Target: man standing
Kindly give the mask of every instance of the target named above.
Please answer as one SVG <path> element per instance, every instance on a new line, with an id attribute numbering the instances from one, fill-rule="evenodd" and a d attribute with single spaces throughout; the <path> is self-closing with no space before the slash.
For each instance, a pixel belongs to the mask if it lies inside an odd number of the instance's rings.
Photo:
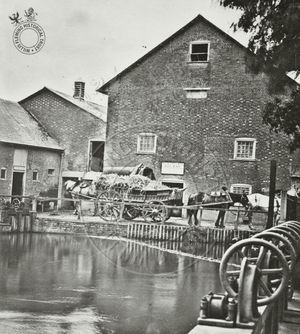
<path id="1" fill-rule="evenodd" d="M 215 227 L 224 228 L 225 228 L 224 222 L 225 218 L 226 210 L 221 210 L 223 209 L 219 210 L 219 211 L 217 219 L 215 223 Z M 221 195 L 225 197 L 226 198 L 230 198 L 229 193 L 228 195 L 227 187 L 223 186 Z M 227 209 L 229 206 L 229 204 L 228 205 L 227 203 L 221 206 L 225 209 Z"/>

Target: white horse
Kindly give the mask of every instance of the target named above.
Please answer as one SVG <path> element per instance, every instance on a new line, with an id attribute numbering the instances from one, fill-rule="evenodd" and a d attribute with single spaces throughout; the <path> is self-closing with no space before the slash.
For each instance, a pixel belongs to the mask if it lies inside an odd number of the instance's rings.
<path id="1" fill-rule="evenodd" d="M 87 199 L 92 199 L 96 197 L 96 183 L 93 181 L 77 181 L 67 180 L 64 184 L 66 191 L 70 193 L 72 198 L 74 201 L 74 208 L 75 210 L 73 214 L 78 216 L 79 219 L 81 214 L 80 209 L 80 204 L 78 200 L 78 199 L 82 198 Z M 96 210 L 96 206 L 95 209 L 94 214 L 95 216 Z"/>

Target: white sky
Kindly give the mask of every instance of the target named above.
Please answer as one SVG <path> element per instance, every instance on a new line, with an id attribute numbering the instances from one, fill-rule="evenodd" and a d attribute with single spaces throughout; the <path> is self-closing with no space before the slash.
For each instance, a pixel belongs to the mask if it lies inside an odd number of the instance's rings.
<path id="1" fill-rule="evenodd" d="M 46 86 L 73 95 L 73 82 L 80 79 L 86 82 L 87 98 L 100 102 L 101 98 L 95 90 L 111 78 L 179 29 L 200 14 L 241 42 L 246 45 L 246 38 L 243 33 L 233 34 L 230 24 L 238 18 L 238 13 L 220 6 L 218 0 L 50 0 L 46 1 L 36 0 L 0 0 L 0 43 L 1 47 L 0 60 L 0 98 L 18 101 Z M 39 53 L 32 55 L 24 55 L 15 48 L 12 41 L 14 26 L 7 16 L 18 11 L 24 19 L 24 13 L 31 6 L 38 13 L 37 20 L 46 33 L 46 43 L 44 47 Z"/>

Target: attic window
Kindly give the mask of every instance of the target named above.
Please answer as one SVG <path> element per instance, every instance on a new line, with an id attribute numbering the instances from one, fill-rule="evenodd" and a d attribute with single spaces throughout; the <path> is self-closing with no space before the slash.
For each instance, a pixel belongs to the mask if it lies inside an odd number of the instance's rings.
<path id="1" fill-rule="evenodd" d="M 196 41 L 190 43 L 190 47 L 189 51 L 190 59 L 191 62 L 208 62 L 209 60 L 209 42 L 207 41 Z"/>

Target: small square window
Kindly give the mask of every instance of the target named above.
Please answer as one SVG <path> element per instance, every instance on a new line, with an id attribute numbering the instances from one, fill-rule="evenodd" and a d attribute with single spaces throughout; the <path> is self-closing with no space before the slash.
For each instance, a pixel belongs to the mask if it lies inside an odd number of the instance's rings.
<path id="1" fill-rule="evenodd" d="M 33 179 L 32 177 L 33 181 L 37 181 L 38 179 L 38 172 L 37 171 L 33 171 Z"/>
<path id="2" fill-rule="evenodd" d="M 255 158 L 256 144 L 256 140 L 251 138 L 239 138 L 235 140 L 234 149 L 234 159 L 239 160 L 254 160 Z"/>
<path id="3" fill-rule="evenodd" d="M 0 173 L 0 179 L 6 179 L 6 177 L 7 169 L 5 168 L 1 168 Z"/>
<path id="4" fill-rule="evenodd" d="M 209 60 L 209 42 L 203 41 L 195 41 L 190 44 L 190 61 L 193 62 L 208 62 Z"/>
<path id="5" fill-rule="evenodd" d="M 137 153 L 155 153 L 156 151 L 156 147 L 157 137 L 155 134 L 147 133 L 143 133 L 138 135 L 137 148 Z"/>
<path id="6" fill-rule="evenodd" d="M 56 170 L 52 169 L 48 169 L 48 175 L 54 175 L 54 171 Z"/>

